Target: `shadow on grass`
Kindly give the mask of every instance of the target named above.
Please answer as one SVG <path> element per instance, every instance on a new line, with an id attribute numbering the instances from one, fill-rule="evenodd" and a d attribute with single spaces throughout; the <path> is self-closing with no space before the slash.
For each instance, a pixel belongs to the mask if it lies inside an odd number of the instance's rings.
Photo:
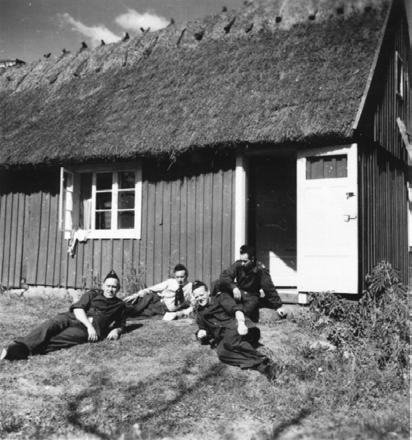
<path id="1" fill-rule="evenodd" d="M 102 419 L 98 416 L 102 398 L 102 391 L 106 387 L 110 387 L 118 389 L 123 395 L 124 401 L 129 403 L 135 401 L 144 396 L 147 390 L 150 390 L 154 383 L 159 383 L 163 377 L 167 380 L 163 386 L 167 386 L 167 381 L 170 377 L 170 372 L 165 373 L 153 378 L 150 382 L 146 383 L 139 382 L 136 384 L 123 389 L 120 384 L 117 388 L 116 384 L 112 383 L 109 376 L 103 372 L 96 372 L 92 377 L 92 382 L 89 388 L 70 398 L 67 404 L 68 413 L 67 420 L 72 425 L 86 433 L 95 435 L 104 440 L 115 438 L 122 433 L 128 431 L 133 424 L 137 423 L 141 424 L 161 415 L 180 402 L 184 398 L 197 390 L 199 384 L 203 384 L 209 380 L 220 375 L 225 366 L 219 363 L 213 366 L 204 374 L 198 377 L 196 381 L 191 385 L 187 386 L 184 380 L 184 376 L 190 372 L 191 362 L 189 359 L 179 373 L 179 379 L 176 384 L 178 391 L 178 395 L 174 398 L 163 403 L 160 401 L 154 410 L 148 409 L 147 413 L 131 421 L 118 420 L 112 422 L 109 434 L 102 424 Z M 120 401 L 116 411 L 125 414 L 124 409 L 129 413 L 132 411 L 128 408 L 122 408 Z"/>
<path id="2" fill-rule="evenodd" d="M 188 387 L 182 379 L 179 383 L 179 389 L 180 393 L 176 397 L 157 407 L 156 410 L 138 418 L 136 421 L 138 423 L 143 423 L 148 421 L 153 418 L 157 417 L 169 410 L 170 408 L 179 403 L 188 395 L 198 390 L 197 389 L 199 384 L 205 384 L 210 379 L 217 377 L 225 367 L 225 365 L 219 363 L 214 365 L 194 382 L 194 383 Z M 186 372 L 184 367 L 181 374 L 183 378 L 184 373 L 188 373 L 186 364 Z M 166 376 L 170 374 L 171 373 L 166 373 Z"/>
<path id="3" fill-rule="evenodd" d="M 293 426 L 299 424 L 307 417 L 312 413 L 312 409 L 308 408 L 302 408 L 298 413 L 298 414 L 288 420 L 283 422 L 277 426 L 273 428 L 273 429 L 269 438 L 270 440 L 274 440 L 279 439 L 279 437 L 284 431 Z"/>

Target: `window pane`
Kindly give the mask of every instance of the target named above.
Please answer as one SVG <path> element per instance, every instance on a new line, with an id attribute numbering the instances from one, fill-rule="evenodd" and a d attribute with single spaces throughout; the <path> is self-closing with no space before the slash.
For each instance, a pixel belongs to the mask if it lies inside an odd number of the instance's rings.
<path id="1" fill-rule="evenodd" d="M 90 199 L 91 198 L 92 190 L 92 173 L 81 173 L 80 176 L 80 200 Z"/>
<path id="2" fill-rule="evenodd" d="M 124 211 L 118 213 L 118 229 L 133 229 L 134 227 L 134 211 Z"/>
<path id="3" fill-rule="evenodd" d="M 123 171 L 118 173 L 119 187 L 120 189 L 133 188 L 134 188 L 135 184 L 135 173 L 132 171 Z"/>
<path id="4" fill-rule="evenodd" d="M 109 173 L 97 173 L 96 176 L 96 189 L 99 190 L 112 189 L 112 173 L 108 172 Z"/>
<path id="5" fill-rule="evenodd" d="M 73 184 L 73 175 L 70 173 L 64 172 L 63 176 L 64 182 L 63 184 L 65 189 L 66 188 L 71 187 Z"/>
<path id="6" fill-rule="evenodd" d="M 119 193 L 118 204 L 118 208 L 121 209 L 134 209 L 135 205 L 134 200 L 135 196 L 134 191 L 120 191 Z"/>
<path id="7" fill-rule="evenodd" d="M 313 157 L 308 157 L 306 161 L 306 179 L 336 178 L 347 177 L 347 155 L 334 155 L 336 156 Z"/>
<path id="8" fill-rule="evenodd" d="M 109 211 L 106 211 L 102 212 L 96 212 L 96 223 L 95 228 L 98 229 L 111 229 L 111 212 Z"/>
<path id="9" fill-rule="evenodd" d="M 336 177 L 336 159 L 332 157 L 330 158 L 326 158 L 325 156 L 324 161 L 324 177 L 327 178 L 332 178 Z"/>
<path id="10" fill-rule="evenodd" d="M 96 208 L 97 210 L 106 209 L 111 209 L 112 205 L 112 193 L 110 192 L 106 192 L 102 193 L 97 193 L 96 196 Z"/>
<path id="11" fill-rule="evenodd" d="M 336 177 L 347 177 L 347 156 L 345 155 L 343 156 L 337 157 L 337 173 Z"/>
<path id="12" fill-rule="evenodd" d="M 92 173 L 80 173 L 80 195 L 79 212 L 80 216 L 79 221 L 79 227 L 83 229 L 91 229 L 92 213 Z"/>

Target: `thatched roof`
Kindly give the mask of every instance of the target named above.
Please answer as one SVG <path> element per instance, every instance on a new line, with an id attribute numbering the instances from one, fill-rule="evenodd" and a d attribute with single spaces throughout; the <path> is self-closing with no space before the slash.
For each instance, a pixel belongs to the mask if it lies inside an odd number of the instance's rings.
<path id="1" fill-rule="evenodd" d="M 387 11 L 387 2 L 377 1 L 292 0 L 286 1 L 264 0 L 257 3 L 247 1 L 242 11 L 230 11 L 182 26 L 172 25 L 156 33 L 147 33 L 129 40 L 71 54 L 64 54 L 56 60 L 50 58 L 21 67 L 0 70 L 0 165 L 54 163 L 100 159 L 110 160 L 162 154 L 177 154 L 193 148 L 222 148 L 250 144 L 310 143 L 323 141 L 342 142 L 353 137 L 353 125 L 369 75 Z"/>

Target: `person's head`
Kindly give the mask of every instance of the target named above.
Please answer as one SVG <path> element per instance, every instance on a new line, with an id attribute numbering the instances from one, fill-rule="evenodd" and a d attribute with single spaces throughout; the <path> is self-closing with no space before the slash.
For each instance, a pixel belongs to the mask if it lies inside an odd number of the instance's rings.
<path id="1" fill-rule="evenodd" d="M 255 249 L 251 246 L 245 244 L 240 247 L 240 259 L 241 263 L 245 270 L 250 270 L 254 267 L 256 260 L 255 253 Z"/>
<path id="2" fill-rule="evenodd" d="M 174 277 L 180 286 L 184 285 L 187 281 L 188 275 L 188 271 L 186 267 L 182 264 L 177 264 L 174 269 Z"/>
<path id="3" fill-rule="evenodd" d="M 111 270 L 106 276 L 102 284 L 103 294 L 106 298 L 111 298 L 115 297 L 120 288 L 120 281 L 117 275 L 114 270 Z"/>
<path id="4" fill-rule="evenodd" d="M 202 307 L 207 305 L 209 301 L 210 294 L 208 289 L 205 283 L 201 281 L 197 280 L 192 283 L 192 294 L 195 304 Z"/>

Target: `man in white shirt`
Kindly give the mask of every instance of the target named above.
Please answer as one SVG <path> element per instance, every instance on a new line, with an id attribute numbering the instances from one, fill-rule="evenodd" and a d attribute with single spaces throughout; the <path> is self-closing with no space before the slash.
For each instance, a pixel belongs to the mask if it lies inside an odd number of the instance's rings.
<path id="1" fill-rule="evenodd" d="M 127 313 L 129 317 L 163 315 L 169 319 L 189 316 L 192 310 L 191 304 L 192 300 L 192 283 L 188 281 L 188 269 L 182 264 L 177 264 L 174 269 L 174 277 L 152 286 L 141 290 L 125 298 L 124 301 L 128 304 L 127 309 Z"/>

